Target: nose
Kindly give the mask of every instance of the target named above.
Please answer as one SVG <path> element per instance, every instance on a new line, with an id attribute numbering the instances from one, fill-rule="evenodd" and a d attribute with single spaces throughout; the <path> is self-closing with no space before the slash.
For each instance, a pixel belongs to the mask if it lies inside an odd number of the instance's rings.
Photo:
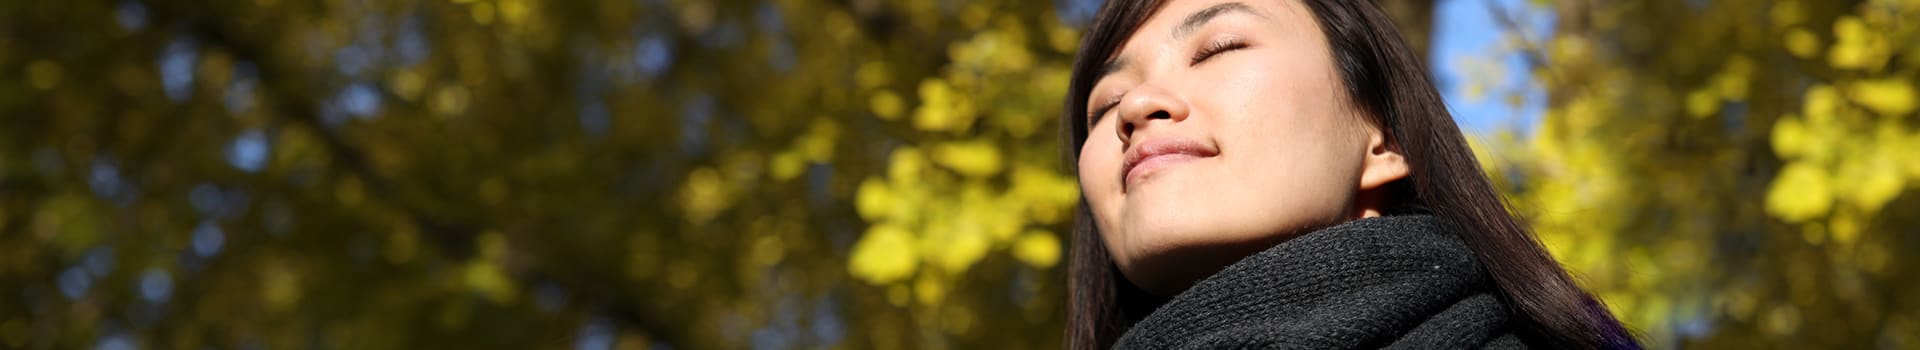
<path id="1" fill-rule="evenodd" d="M 1124 144 L 1129 144 L 1135 133 L 1151 124 L 1173 123 L 1183 121 L 1188 117 L 1188 106 L 1183 99 L 1167 90 L 1150 86 L 1139 86 L 1130 91 L 1116 108 L 1121 123 L 1116 129 L 1120 141 Z"/>

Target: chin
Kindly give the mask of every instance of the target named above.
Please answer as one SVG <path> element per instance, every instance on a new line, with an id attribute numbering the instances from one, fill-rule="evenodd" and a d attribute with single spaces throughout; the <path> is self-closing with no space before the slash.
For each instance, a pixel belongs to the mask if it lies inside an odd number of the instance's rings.
<path id="1" fill-rule="evenodd" d="M 1231 229 L 1239 226 L 1190 211 L 1162 211 L 1150 215 L 1136 216 L 1124 224 L 1128 229 L 1120 233 L 1126 243 L 1120 248 L 1126 251 L 1115 256 L 1126 261 L 1116 261 L 1130 282 L 1154 294 L 1168 296 L 1179 293 L 1199 280 L 1211 275 L 1220 269 L 1249 255 L 1272 245 L 1275 235 Z"/>

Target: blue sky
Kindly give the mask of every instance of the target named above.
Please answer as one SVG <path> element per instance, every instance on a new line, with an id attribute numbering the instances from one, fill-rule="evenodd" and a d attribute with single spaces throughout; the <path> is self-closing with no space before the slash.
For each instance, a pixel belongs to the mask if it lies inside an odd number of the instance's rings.
<path id="1" fill-rule="evenodd" d="M 1462 129 L 1470 134 L 1485 134 L 1504 129 L 1525 133 L 1531 130 L 1544 111 L 1544 99 L 1539 89 L 1529 89 L 1527 66 L 1522 54 L 1500 51 L 1502 37 L 1508 34 L 1492 14 L 1494 7 L 1503 9 L 1526 28 L 1528 36 L 1537 38 L 1551 30 L 1552 20 L 1549 12 L 1530 9 L 1525 0 L 1437 0 L 1434 34 L 1429 60 L 1442 93 Z M 1506 93 L 1523 90 L 1527 103 L 1517 108 L 1507 103 Z M 1475 82 L 1488 85 L 1487 93 L 1477 99 L 1469 97 L 1468 89 Z M 1481 67 L 1476 72 L 1472 67 L 1476 59 Z"/>

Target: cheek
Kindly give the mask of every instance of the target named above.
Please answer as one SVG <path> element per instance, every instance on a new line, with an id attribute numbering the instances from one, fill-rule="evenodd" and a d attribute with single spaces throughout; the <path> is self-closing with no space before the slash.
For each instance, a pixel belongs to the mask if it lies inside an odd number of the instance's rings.
<path id="1" fill-rule="evenodd" d="M 1222 124 L 1218 131 L 1233 139 L 1225 142 L 1252 143 L 1253 152 L 1285 152 L 1307 157 L 1313 153 L 1344 152 L 1357 137 L 1350 124 L 1358 121 L 1343 101 L 1342 87 L 1324 61 L 1283 56 L 1262 57 L 1228 69 L 1235 74 L 1216 74 L 1215 78 L 1228 88 L 1215 88 L 1212 102 L 1221 112 L 1216 114 Z M 1260 60 L 1275 61 L 1292 61 L 1300 64 L 1253 64 Z"/>
<path id="2" fill-rule="evenodd" d="M 1091 136 L 1083 145 L 1078 160 L 1078 181 L 1089 210 L 1093 213 L 1095 226 L 1108 238 L 1117 233 L 1121 204 L 1124 200 L 1120 187 L 1121 178 L 1117 175 L 1123 161 L 1120 142 L 1113 136 L 1111 128 L 1112 122 L 1107 122 L 1089 131 Z"/>
<path id="3" fill-rule="evenodd" d="M 1244 185 L 1247 192 L 1259 194 L 1246 199 L 1258 202 L 1245 204 L 1265 212 L 1294 212 L 1310 218 L 1338 213 L 1356 190 L 1361 157 L 1366 143 L 1352 127 L 1358 117 L 1341 101 L 1340 86 L 1327 72 L 1303 68 L 1309 66 L 1259 65 L 1235 68 L 1246 75 L 1222 76 L 1231 88 L 1221 89 L 1216 101 L 1221 125 L 1217 130 L 1224 153 L 1233 155 L 1228 171 Z"/>
<path id="4" fill-rule="evenodd" d="M 1088 200 L 1098 205 L 1112 199 L 1118 194 L 1108 191 L 1117 188 L 1119 179 L 1114 176 L 1121 162 L 1121 153 L 1118 141 L 1111 137 L 1102 137 L 1094 136 L 1085 141 L 1080 151 L 1078 167 L 1078 178 L 1083 191 Z M 1090 135 L 1107 135 L 1111 133 L 1105 126 L 1090 131 Z"/>

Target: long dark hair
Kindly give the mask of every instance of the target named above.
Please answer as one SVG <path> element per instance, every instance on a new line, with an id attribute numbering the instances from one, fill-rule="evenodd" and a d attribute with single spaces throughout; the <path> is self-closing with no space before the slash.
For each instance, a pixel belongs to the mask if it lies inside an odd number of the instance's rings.
<path id="1" fill-rule="evenodd" d="M 1507 210 L 1507 204 L 1487 178 L 1445 106 L 1419 55 L 1408 47 L 1388 17 L 1367 0 L 1299 0 L 1310 8 L 1325 35 L 1349 100 L 1402 151 L 1411 171 L 1408 177 L 1389 185 L 1390 197 L 1384 216 L 1425 212 L 1458 225 L 1462 238 L 1489 272 L 1503 300 L 1515 314 L 1515 324 L 1527 343 L 1554 348 L 1638 348 L 1632 336 L 1599 301 L 1578 287 L 1566 271 L 1547 252 L 1523 222 Z M 1106 348 L 1131 326 L 1166 299 L 1145 292 L 1123 279 L 1104 244 L 1083 198 L 1077 214 L 1070 255 L 1068 344 L 1073 349 Z M 1078 165 L 1079 151 L 1088 137 L 1087 99 L 1103 65 L 1166 0 L 1107 0 L 1087 30 L 1073 67 L 1066 109 L 1061 117 L 1071 164 Z"/>

